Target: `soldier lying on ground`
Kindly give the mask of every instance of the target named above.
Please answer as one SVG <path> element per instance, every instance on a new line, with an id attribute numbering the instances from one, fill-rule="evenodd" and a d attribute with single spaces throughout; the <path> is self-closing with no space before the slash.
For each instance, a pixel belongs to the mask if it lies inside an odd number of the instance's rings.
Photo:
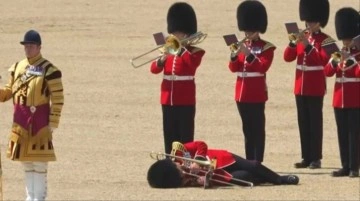
<path id="1" fill-rule="evenodd" d="M 281 176 L 260 163 L 256 161 L 247 160 L 226 150 L 216 149 L 208 149 L 207 144 L 202 141 L 196 141 L 183 144 L 174 141 L 172 148 L 171 155 L 176 157 L 170 157 L 166 159 L 156 161 L 148 170 L 147 179 L 150 186 L 154 188 L 172 188 L 194 186 L 204 186 L 205 181 L 207 183 L 206 174 L 209 167 L 203 167 L 198 163 L 190 161 L 190 164 L 185 158 L 194 159 L 200 161 L 215 161 L 209 185 L 211 186 L 218 185 L 223 185 L 224 183 L 242 185 L 247 184 L 240 181 L 246 181 L 254 183 L 256 185 L 267 183 L 271 183 L 277 185 L 286 185 L 291 184 L 295 185 L 299 183 L 299 178 L 295 175 L 287 175 Z"/>

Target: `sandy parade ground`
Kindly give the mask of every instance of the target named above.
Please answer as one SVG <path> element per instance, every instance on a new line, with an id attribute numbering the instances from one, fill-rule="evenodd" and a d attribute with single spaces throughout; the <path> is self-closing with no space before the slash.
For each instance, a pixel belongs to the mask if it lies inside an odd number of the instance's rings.
<path id="1" fill-rule="evenodd" d="M 211 189 L 191 188 L 160 190 L 149 188 L 146 179 L 147 168 L 155 161 L 148 156 L 151 151 L 163 151 L 162 122 L 161 106 L 159 102 L 161 75 L 151 75 L 148 65 L 134 70 L 128 60 L 155 47 L 152 34 L 158 32 L 166 32 L 166 18 L 167 10 L 174 1 L 138 0 L 51 0 L 14 0 L 0 2 L 0 63 L 1 87 L 6 84 L 8 77 L 7 68 L 24 57 L 23 47 L 18 43 L 29 28 L 39 30 L 43 41 L 42 54 L 62 70 L 65 93 L 65 103 L 59 128 L 54 132 L 54 143 L 58 161 L 49 164 L 48 185 L 48 200 L 360 200 L 360 179 L 334 178 L 329 174 L 340 166 L 340 162 L 335 120 L 331 104 L 333 91 L 334 78 L 327 79 L 328 91 L 324 100 L 324 129 L 322 169 L 295 169 L 292 164 L 300 160 L 300 146 L 293 86 L 295 70 L 295 63 L 285 63 L 282 55 L 288 41 L 284 23 L 293 21 L 303 28 L 305 23 L 299 21 L 298 0 L 262 0 L 268 11 L 268 31 L 261 37 L 277 46 L 273 63 L 267 74 L 269 100 L 266 105 L 266 144 L 264 164 L 281 174 L 297 174 L 300 178 L 300 184 L 296 186 L 257 186 L 251 189 L 242 187 Z M 239 39 L 244 35 L 238 31 L 236 20 L 236 9 L 240 1 L 228 0 L 188 0 L 196 11 L 198 22 L 198 30 L 208 34 L 207 40 L 197 46 L 206 50 L 203 61 L 196 74 L 197 98 L 195 138 L 205 140 L 210 147 L 227 149 L 239 155 L 244 155 L 244 141 L 241 122 L 234 99 L 234 86 L 236 75 L 230 72 L 228 68 L 229 51 L 224 42 L 222 35 L 236 33 Z M 0 105 L 1 152 L 3 176 L 3 192 L 5 200 L 25 200 L 24 172 L 21 164 L 7 159 L 5 155 L 7 140 L 12 120 L 12 103 L 9 101 Z M 328 25 L 322 30 L 336 39 L 334 23 L 335 12 L 341 7 L 350 6 L 360 10 L 359 0 L 330 0 L 330 16 Z"/>

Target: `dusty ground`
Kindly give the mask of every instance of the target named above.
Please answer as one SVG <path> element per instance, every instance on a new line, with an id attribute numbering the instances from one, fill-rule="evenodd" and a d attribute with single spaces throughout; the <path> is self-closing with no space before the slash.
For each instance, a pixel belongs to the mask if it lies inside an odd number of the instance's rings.
<path id="1" fill-rule="evenodd" d="M 301 180 L 299 186 L 266 186 L 251 188 L 237 188 L 206 190 L 194 188 L 171 190 L 157 190 L 149 188 L 146 181 L 146 173 L 149 166 L 154 162 L 149 156 L 149 151 L 163 151 L 161 108 L 159 102 L 159 89 L 161 77 L 150 74 L 148 66 L 136 69 L 129 64 L 129 59 L 155 47 L 152 37 L 153 33 L 161 31 L 166 32 L 166 19 L 167 9 L 175 1 L 135 0 L 130 1 L 120 0 L 97 1 L 93 0 L 58 0 L 54 1 L 28 0 L 2 1 L 0 9 L 0 73 L 2 77 L 1 86 L 5 84 L 8 76 L 7 70 L 10 65 L 24 57 L 23 49 L 19 42 L 30 27 L 36 29 L 41 33 L 43 41 L 42 54 L 59 67 L 63 72 L 66 99 L 60 127 L 55 134 L 55 145 L 58 161 L 49 165 L 48 200 L 359 200 L 359 179 L 333 178 L 328 174 L 340 165 L 335 124 L 331 104 L 333 84 L 333 79 L 328 79 L 328 93 L 325 98 L 324 109 L 324 125 L 323 168 L 319 170 L 298 170 L 293 168 L 293 163 L 300 160 L 300 149 L 294 98 L 293 93 L 294 63 L 285 63 L 282 58 L 282 53 L 287 43 L 287 37 L 284 26 L 285 22 L 296 21 L 303 27 L 299 20 L 298 0 L 263 0 L 268 12 L 269 22 L 268 31 L 261 37 L 272 42 L 277 46 L 276 57 L 268 74 L 269 94 L 270 98 L 266 105 L 267 133 L 265 164 L 280 173 L 285 174 L 291 173 L 298 174 Z M 211 147 L 225 148 L 240 155 L 244 152 L 241 122 L 233 98 L 235 76 L 227 68 L 229 52 L 221 36 L 236 32 L 241 39 L 243 35 L 237 31 L 235 12 L 239 1 L 203 0 L 189 1 L 195 9 L 198 17 L 198 30 L 208 33 L 208 38 L 200 46 L 207 51 L 196 77 L 197 91 L 196 138 L 206 140 Z M 5 158 L 5 150 L 12 117 L 11 101 L 1 105 L 0 121 L 3 174 L 3 191 L 5 200 L 24 200 L 24 179 L 21 165 Z M 335 37 L 334 16 L 336 10 L 344 6 L 359 8 L 359 0 L 331 0 L 331 11 L 329 23 L 323 31 Z"/>

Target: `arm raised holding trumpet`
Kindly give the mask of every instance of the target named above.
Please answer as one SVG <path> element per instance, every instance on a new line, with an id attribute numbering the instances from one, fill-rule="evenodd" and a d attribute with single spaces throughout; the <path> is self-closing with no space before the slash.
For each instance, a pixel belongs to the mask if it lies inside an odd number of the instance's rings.
<path id="1" fill-rule="evenodd" d="M 303 30 L 298 30 L 298 32 L 296 33 L 292 33 L 288 34 L 289 39 L 291 43 L 296 44 L 300 42 L 302 42 L 305 46 L 309 44 L 308 38 L 309 36 L 309 28 L 307 28 Z"/>
<path id="2" fill-rule="evenodd" d="M 244 54 L 245 56 L 249 56 L 251 53 L 250 47 L 252 39 L 258 39 L 259 37 L 259 32 L 247 32 L 249 33 L 245 33 L 245 37 L 240 41 L 239 42 L 234 34 L 229 35 L 225 35 L 224 38 L 226 43 L 229 47 L 231 52 L 231 56 L 232 60 L 236 58 L 240 53 Z"/>
<path id="3" fill-rule="evenodd" d="M 343 178 L 346 177 L 354 178 L 359 177 L 359 165 L 360 161 L 359 148 L 359 133 L 360 129 L 359 124 L 360 96 L 359 94 L 360 88 L 360 29 L 359 24 L 360 16 L 357 9 L 349 7 L 345 7 L 338 10 L 335 14 L 335 27 L 337 39 L 342 41 L 343 48 L 332 53 L 331 56 L 332 57 L 325 67 L 324 72 L 327 77 L 335 77 L 335 82 L 333 88 L 333 94 L 332 105 L 334 109 L 335 119 L 337 127 L 337 134 L 339 141 L 340 159 L 339 169 L 332 172 L 330 176 Z"/>

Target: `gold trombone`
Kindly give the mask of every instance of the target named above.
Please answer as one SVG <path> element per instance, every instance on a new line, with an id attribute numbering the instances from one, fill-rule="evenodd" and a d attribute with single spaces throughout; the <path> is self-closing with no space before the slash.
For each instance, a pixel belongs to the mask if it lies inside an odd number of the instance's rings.
<path id="1" fill-rule="evenodd" d="M 204 41 L 207 36 L 207 34 L 200 32 L 196 32 L 198 33 L 193 34 L 188 37 L 181 40 L 176 37 L 176 36 L 171 34 L 166 38 L 165 43 L 165 44 L 158 46 L 151 50 L 133 58 L 130 61 L 133 67 L 137 68 L 149 63 L 162 57 L 162 55 L 166 53 L 174 55 L 178 54 L 183 46 L 194 45 L 198 44 Z M 152 58 L 144 62 L 139 64 L 135 64 L 135 61 L 157 50 L 161 51 L 161 55 L 154 58 Z"/>
<path id="2" fill-rule="evenodd" d="M 178 159 L 191 162 L 198 163 L 198 164 L 203 166 L 208 167 L 210 168 L 212 164 L 211 163 L 210 161 L 205 161 L 193 159 L 185 157 L 178 156 L 170 154 L 168 154 L 160 152 L 151 152 L 150 155 L 151 158 L 157 160 L 162 160 L 168 158 L 174 159 Z"/>
<path id="3" fill-rule="evenodd" d="M 173 160 L 177 159 L 185 161 L 184 165 L 185 164 L 189 164 L 185 162 L 196 163 L 204 167 L 204 169 L 201 169 L 197 170 L 197 171 L 205 176 L 204 187 L 204 188 L 208 188 L 210 185 L 210 181 L 211 181 L 225 185 L 230 186 L 239 186 L 237 185 L 229 182 L 223 181 L 215 178 L 213 177 L 222 178 L 227 178 L 227 177 L 220 174 L 218 174 L 214 173 L 214 172 L 216 165 L 216 160 L 208 161 L 197 160 L 195 159 L 168 154 L 160 152 L 151 152 L 150 155 L 151 158 L 157 160 L 163 160 L 167 158 L 169 158 Z M 236 181 L 236 182 L 250 186 L 251 188 L 255 185 L 251 182 L 235 178 L 231 178 L 232 181 Z M 200 175 L 185 171 L 184 170 L 184 174 L 198 178 L 199 178 L 203 177 Z M 190 168 L 191 167 L 185 165 L 184 167 L 189 170 Z"/>

